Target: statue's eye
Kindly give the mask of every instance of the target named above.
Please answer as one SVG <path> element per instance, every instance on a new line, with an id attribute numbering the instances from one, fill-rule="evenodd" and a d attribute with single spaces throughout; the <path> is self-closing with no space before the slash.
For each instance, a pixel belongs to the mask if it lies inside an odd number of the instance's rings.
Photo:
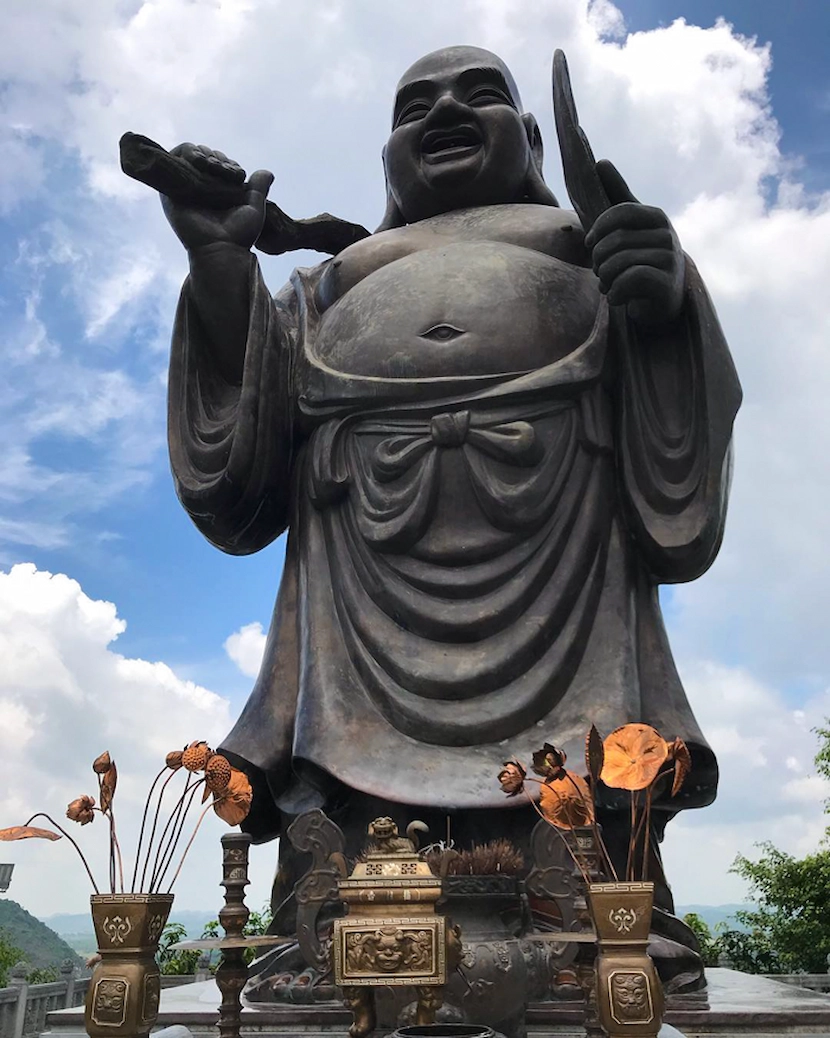
<path id="1" fill-rule="evenodd" d="M 438 324 L 421 333 L 421 337 L 435 341 L 444 342 L 452 340 L 464 334 L 464 331 L 448 324 Z"/>
<path id="2" fill-rule="evenodd" d="M 404 107 L 399 113 L 395 121 L 395 127 L 421 120 L 426 117 L 430 110 L 430 106 L 428 102 L 424 100 L 415 100 L 404 106 Z"/>
<path id="3" fill-rule="evenodd" d="M 476 107 L 498 104 L 511 104 L 510 99 L 502 91 L 495 87 L 489 86 L 475 89 L 468 95 L 467 100 L 468 105 Z"/>

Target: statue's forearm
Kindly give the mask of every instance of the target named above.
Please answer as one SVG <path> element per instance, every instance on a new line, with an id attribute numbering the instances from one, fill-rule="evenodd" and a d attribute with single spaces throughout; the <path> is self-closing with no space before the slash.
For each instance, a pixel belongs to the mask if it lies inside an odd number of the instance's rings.
<path id="1" fill-rule="evenodd" d="M 249 320 L 250 300 L 251 254 L 249 250 L 230 243 L 220 242 L 189 251 L 191 298 L 206 335 L 217 366 L 225 379 L 232 384 L 241 384 Z"/>

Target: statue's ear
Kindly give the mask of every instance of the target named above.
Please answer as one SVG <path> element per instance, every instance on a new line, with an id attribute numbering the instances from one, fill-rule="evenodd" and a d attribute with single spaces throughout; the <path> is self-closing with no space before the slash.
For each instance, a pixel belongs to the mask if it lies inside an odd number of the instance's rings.
<path id="1" fill-rule="evenodd" d="M 542 136 L 537 121 L 532 113 L 526 112 L 521 115 L 530 146 L 534 163 L 541 173 L 544 154 Z"/>
<path id="2" fill-rule="evenodd" d="M 382 151 L 382 158 L 384 169 L 387 199 L 386 208 L 384 215 L 380 223 L 375 230 L 376 233 L 398 227 L 404 226 L 405 221 L 396 201 L 390 189 L 386 166 L 385 158 L 386 148 L 384 147 Z"/>
<path id="3" fill-rule="evenodd" d="M 538 124 L 532 113 L 522 113 L 521 118 L 526 130 L 531 152 L 531 160 L 529 164 L 526 183 L 526 197 L 528 201 L 539 204 L 558 206 L 558 201 L 545 183 L 542 172 L 544 151 L 542 139 Z"/>

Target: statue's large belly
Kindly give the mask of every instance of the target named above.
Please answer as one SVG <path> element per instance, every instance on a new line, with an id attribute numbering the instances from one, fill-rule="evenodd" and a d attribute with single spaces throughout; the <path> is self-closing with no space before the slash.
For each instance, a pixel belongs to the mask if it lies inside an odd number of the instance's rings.
<path id="1" fill-rule="evenodd" d="M 345 374 L 380 377 L 385 379 L 494 374 L 535 370 L 570 353 L 589 336 L 598 304 L 597 281 L 591 272 L 534 251 L 502 243 L 477 242 L 452 244 L 415 253 L 395 261 L 370 274 L 324 313 L 311 351 L 320 362 Z"/>

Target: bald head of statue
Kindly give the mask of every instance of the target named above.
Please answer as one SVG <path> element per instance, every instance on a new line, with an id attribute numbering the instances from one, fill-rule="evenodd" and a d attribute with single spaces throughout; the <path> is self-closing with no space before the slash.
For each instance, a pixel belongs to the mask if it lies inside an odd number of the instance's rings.
<path id="1" fill-rule="evenodd" d="M 511 72 L 498 56 L 481 48 L 456 46 L 435 51 L 418 60 L 406 71 L 397 86 L 391 135 L 383 152 L 389 197 L 387 211 L 382 228 L 411 223 L 457 209 L 522 201 L 556 205 L 556 201 L 542 179 L 542 141 L 535 118 L 521 109 L 521 99 Z"/>

